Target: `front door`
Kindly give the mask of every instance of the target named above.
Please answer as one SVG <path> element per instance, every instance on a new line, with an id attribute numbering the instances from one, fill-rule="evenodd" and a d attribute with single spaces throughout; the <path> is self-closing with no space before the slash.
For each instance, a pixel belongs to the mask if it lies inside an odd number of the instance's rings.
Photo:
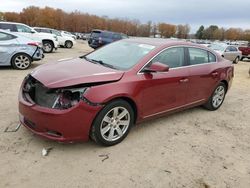
<path id="1" fill-rule="evenodd" d="M 182 47 L 174 47 L 165 50 L 153 59 L 149 64 L 152 64 L 158 62 L 163 63 L 169 66 L 170 68 L 168 72 L 143 73 L 143 71 L 138 75 L 141 78 L 143 86 L 142 93 L 142 98 L 143 114 L 144 118 L 148 117 L 169 111 L 184 105 L 186 102 L 187 87 L 188 81 L 187 83 L 188 72 L 186 68 L 184 67 L 185 63 L 184 48 Z"/>

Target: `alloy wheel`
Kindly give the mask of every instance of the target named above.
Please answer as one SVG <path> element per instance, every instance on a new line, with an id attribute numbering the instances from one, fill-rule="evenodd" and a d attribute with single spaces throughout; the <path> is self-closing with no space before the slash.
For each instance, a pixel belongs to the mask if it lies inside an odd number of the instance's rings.
<path id="1" fill-rule="evenodd" d="M 220 86 L 217 87 L 215 91 L 212 99 L 212 103 L 214 108 L 218 108 L 222 103 L 224 99 L 225 95 L 225 89 L 224 87 L 220 85 Z"/>
<path id="2" fill-rule="evenodd" d="M 29 67 L 31 62 L 30 61 L 30 60 L 27 56 L 23 55 L 20 55 L 16 56 L 14 60 L 15 66 L 19 69 L 25 69 Z"/>
<path id="3" fill-rule="evenodd" d="M 47 52 L 51 52 L 52 50 L 52 45 L 49 43 L 45 43 L 43 47 L 44 51 Z"/>
<path id="4" fill-rule="evenodd" d="M 130 114 L 126 108 L 122 107 L 115 107 L 109 111 L 104 117 L 101 123 L 100 129 L 101 135 L 106 141 L 115 141 L 122 137 L 126 132 L 128 129 L 130 122 Z"/>

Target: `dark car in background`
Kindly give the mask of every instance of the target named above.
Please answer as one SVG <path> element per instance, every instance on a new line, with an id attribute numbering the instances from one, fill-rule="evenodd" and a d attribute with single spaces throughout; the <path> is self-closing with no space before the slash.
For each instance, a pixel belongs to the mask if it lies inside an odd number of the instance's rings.
<path id="1" fill-rule="evenodd" d="M 92 30 L 91 34 L 88 41 L 89 46 L 95 49 L 107 44 L 111 43 L 115 41 L 123 39 L 128 38 L 128 36 L 122 33 L 118 33 L 109 31 L 97 30 Z"/>

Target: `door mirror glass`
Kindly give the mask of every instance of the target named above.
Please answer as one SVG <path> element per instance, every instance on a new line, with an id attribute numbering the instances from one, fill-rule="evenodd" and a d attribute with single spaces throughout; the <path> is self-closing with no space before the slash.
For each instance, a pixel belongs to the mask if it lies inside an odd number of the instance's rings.
<path id="1" fill-rule="evenodd" d="M 156 72 L 168 72 L 169 70 L 169 66 L 165 64 L 159 62 L 155 62 L 153 63 L 149 66 L 145 68 L 144 68 L 143 72 L 149 73 Z"/>

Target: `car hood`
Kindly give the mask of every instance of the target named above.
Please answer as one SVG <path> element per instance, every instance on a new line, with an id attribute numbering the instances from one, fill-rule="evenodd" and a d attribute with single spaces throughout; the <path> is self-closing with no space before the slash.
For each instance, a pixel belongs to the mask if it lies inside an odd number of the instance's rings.
<path id="1" fill-rule="evenodd" d="M 31 72 L 31 76 L 35 78 L 45 86 L 49 88 L 59 88 L 77 85 L 91 83 L 99 83 L 104 82 L 117 81 L 122 78 L 124 73 L 125 72 L 105 67 L 101 65 L 92 63 L 80 58 L 76 58 L 78 59 L 64 60 L 60 61 L 39 66 L 39 67 L 35 69 Z"/>

